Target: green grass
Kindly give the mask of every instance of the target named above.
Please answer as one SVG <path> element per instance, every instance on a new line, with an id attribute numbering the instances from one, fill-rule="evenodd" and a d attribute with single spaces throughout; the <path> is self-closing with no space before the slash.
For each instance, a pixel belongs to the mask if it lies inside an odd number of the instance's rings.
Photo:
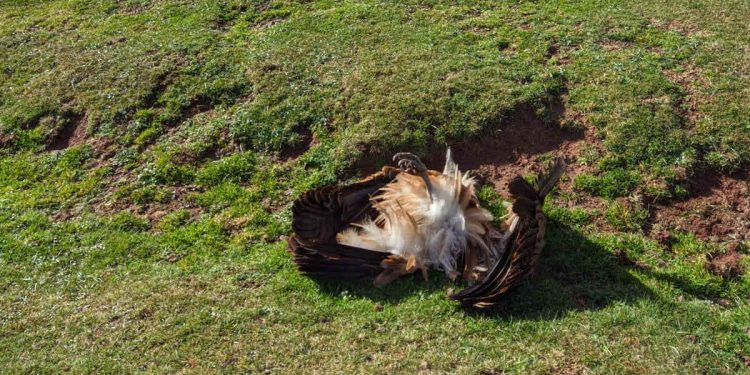
<path id="1" fill-rule="evenodd" d="M 643 234 L 648 218 L 640 200 L 631 207 L 614 198 L 634 196 L 663 203 L 689 194 L 687 179 L 703 168 L 729 173 L 750 166 L 750 60 L 748 56 L 750 8 L 746 2 L 562 2 L 379 2 L 199 0 L 0 1 L 0 363 L 10 373 L 231 372 L 392 372 L 524 373 L 528 372 L 733 373 L 750 371 L 750 275 L 726 280 L 707 272 L 705 255 L 726 245 L 703 242 L 690 233 L 677 231 L 668 249 Z M 602 142 L 601 150 L 586 152 L 578 162 L 592 167 L 573 181 L 574 194 L 601 196 L 611 202 L 603 212 L 547 204 L 551 223 L 539 276 L 508 297 L 506 304 L 486 315 L 464 311 L 445 298 L 452 284 L 435 272 L 429 282 L 407 278 L 379 290 L 364 284 L 325 284 L 300 276 L 283 247 L 290 228 L 290 204 L 299 193 L 313 187 L 354 178 L 360 165 L 383 165 L 393 151 L 437 152 L 447 143 L 496 132 L 518 108 L 529 108 L 539 117 L 564 128 L 590 129 Z M 56 152 L 47 150 L 79 123 L 87 141 Z M 485 186 L 479 196 L 497 216 L 503 212 L 498 194 Z M 605 233 L 592 220 L 601 214 L 614 230 Z M 558 119 L 554 107 L 564 105 L 566 115 Z"/>

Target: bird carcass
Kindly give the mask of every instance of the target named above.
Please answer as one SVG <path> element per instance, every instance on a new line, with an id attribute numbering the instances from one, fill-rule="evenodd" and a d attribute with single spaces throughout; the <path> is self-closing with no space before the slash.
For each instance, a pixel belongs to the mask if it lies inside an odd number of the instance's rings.
<path id="1" fill-rule="evenodd" d="M 389 166 L 357 183 L 342 186 L 330 185 L 304 192 L 293 204 L 293 234 L 289 240 L 288 248 L 301 272 L 314 277 L 334 280 L 372 278 L 375 286 L 382 286 L 401 276 L 419 272 L 427 279 L 428 269 L 443 271 L 452 280 L 462 276 L 470 286 L 449 297 L 467 306 L 486 308 L 492 306 L 508 291 L 533 272 L 544 244 L 546 218 L 542 211 L 544 200 L 567 168 L 562 159 L 557 159 L 546 171 L 538 176 L 533 186 L 519 176 L 509 182 L 509 190 L 514 200 L 509 213 L 499 225 L 493 225 L 493 216 L 481 207 L 475 193 L 475 181 L 466 173 L 460 172 L 448 149 L 443 171 L 428 170 L 414 154 L 400 153 L 393 156 L 399 167 Z"/>

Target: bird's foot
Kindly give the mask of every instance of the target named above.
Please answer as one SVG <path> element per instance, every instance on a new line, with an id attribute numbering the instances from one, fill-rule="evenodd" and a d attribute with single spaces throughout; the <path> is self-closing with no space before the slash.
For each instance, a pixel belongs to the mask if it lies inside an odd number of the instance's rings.
<path id="1" fill-rule="evenodd" d="M 418 175 L 422 174 L 427 172 L 427 168 L 423 162 L 415 154 L 407 152 L 398 152 L 393 157 L 393 161 L 397 163 L 400 169 L 408 173 Z"/>
<path id="2" fill-rule="evenodd" d="M 393 157 L 393 161 L 397 163 L 400 169 L 407 173 L 413 174 L 421 177 L 425 183 L 430 200 L 432 201 L 432 186 L 427 174 L 427 167 L 415 154 L 407 152 L 398 152 Z"/>
<path id="3" fill-rule="evenodd" d="M 393 281 L 402 276 L 414 273 L 417 269 L 416 264 L 416 259 L 413 257 L 407 258 L 397 255 L 391 255 L 380 263 L 384 270 L 375 278 L 374 283 L 375 287 L 380 287 Z"/>

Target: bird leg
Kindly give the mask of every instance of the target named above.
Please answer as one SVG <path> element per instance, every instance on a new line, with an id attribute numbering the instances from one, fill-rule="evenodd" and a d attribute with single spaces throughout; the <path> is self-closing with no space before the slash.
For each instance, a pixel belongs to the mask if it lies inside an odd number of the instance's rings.
<path id="1" fill-rule="evenodd" d="M 381 267 L 385 268 L 375 279 L 373 284 L 377 287 L 381 287 L 393 281 L 402 276 L 410 274 L 416 271 L 414 259 L 408 259 L 398 255 L 392 255 L 381 262 Z"/>
<path id="2" fill-rule="evenodd" d="M 429 281 L 428 273 L 428 269 L 426 265 L 421 262 L 418 262 L 415 256 L 411 255 L 407 260 L 406 269 L 409 273 L 416 271 L 417 269 L 421 270 L 422 275 L 423 279 L 427 282 Z"/>
<path id="3" fill-rule="evenodd" d="M 406 152 L 398 152 L 393 157 L 393 161 L 398 163 L 399 168 L 405 172 L 415 175 L 417 175 L 421 177 L 425 183 L 430 200 L 432 201 L 432 186 L 427 174 L 427 168 L 423 162 L 414 154 Z"/>
<path id="4" fill-rule="evenodd" d="M 474 269 L 478 262 L 478 254 L 477 249 L 472 246 L 467 246 L 464 252 L 464 265 L 463 276 L 466 281 L 471 282 L 475 281 L 474 276 Z"/>
<path id="5" fill-rule="evenodd" d="M 414 255 L 412 255 L 407 258 L 397 255 L 392 255 L 381 262 L 381 267 L 385 268 L 375 279 L 373 284 L 377 287 L 381 287 L 393 281 L 402 276 L 411 274 L 419 270 L 420 270 L 425 281 L 429 281 L 428 274 L 428 269 L 426 265 L 418 261 Z"/>

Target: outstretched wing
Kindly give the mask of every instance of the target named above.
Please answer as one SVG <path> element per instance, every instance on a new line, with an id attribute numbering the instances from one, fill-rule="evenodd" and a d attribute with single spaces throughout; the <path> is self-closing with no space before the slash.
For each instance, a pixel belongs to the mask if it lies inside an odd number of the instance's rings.
<path id="1" fill-rule="evenodd" d="M 359 222 L 368 216 L 374 218 L 376 214 L 369 198 L 394 179 L 401 170 L 391 167 L 384 167 L 381 171 L 372 175 L 360 182 L 345 186 L 330 185 L 308 191 L 301 195 L 294 203 L 292 209 L 293 218 L 292 227 L 294 232 L 288 242 L 288 249 L 294 256 L 294 260 L 302 273 L 319 278 L 332 279 L 354 279 L 377 276 L 387 269 L 389 264 L 395 262 L 393 254 L 344 245 L 336 242 L 336 234 L 354 223 Z"/>
<path id="2" fill-rule="evenodd" d="M 509 185 L 509 190 L 515 199 L 510 219 L 510 236 L 507 242 L 505 251 L 500 259 L 495 263 L 482 281 L 451 296 L 451 299 L 458 300 L 465 306 L 470 306 L 478 308 L 487 308 L 492 306 L 505 294 L 534 272 L 543 247 L 546 225 L 546 218 L 542 211 L 545 197 L 552 189 L 564 172 L 567 166 L 562 158 L 558 158 L 547 172 L 538 176 L 535 189 L 521 177 L 516 177 Z"/>
<path id="3" fill-rule="evenodd" d="M 394 179 L 401 170 L 391 167 L 385 167 L 380 171 L 359 182 L 345 186 L 328 185 L 305 192 L 293 203 L 292 211 L 293 217 L 292 228 L 295 235 L 301 242 L 335 243 L 336 234 L 347 227 L 352 223 L 360 221 L 368 215 L 373 214 L 370 196 Z"/>
<path id="4" fill-rule="evenodd" d="M 294 234 L 289 241 L 288 250 L 294 254 L 294 260 L 300 271 L 304 274 L 321 279 L 336 280 L 344 279 L 349 280 L 371 277 L 375 277 L 384 270 L 382 263 L 392 254 L 383 252 L 374 251 L 335 243 L 318 243 L 312 242 L 304 243 Z"/>

